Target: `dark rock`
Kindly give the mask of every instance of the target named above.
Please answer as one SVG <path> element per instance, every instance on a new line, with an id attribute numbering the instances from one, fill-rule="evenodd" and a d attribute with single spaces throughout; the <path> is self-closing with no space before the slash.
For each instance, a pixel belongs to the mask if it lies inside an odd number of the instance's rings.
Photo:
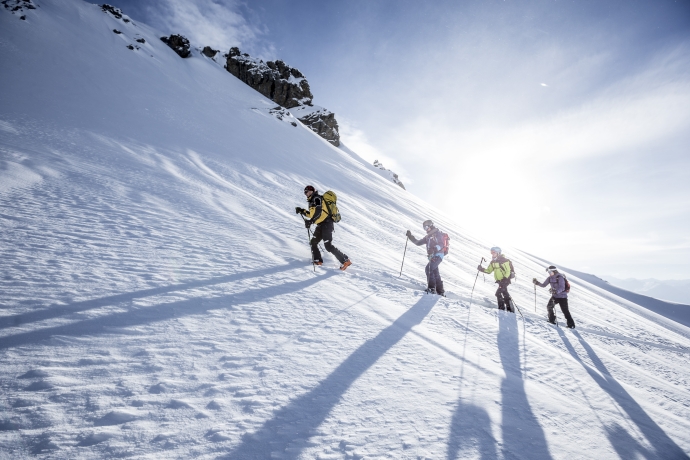
<path id="1" fill-rule="evenodd" d="M 136 42 L 141 43 L 142 43 L 142 44 L 146 42 L 145 39 L 141 38 L 139 38 L 135 40 Z"/>
<path id="2" fill-rule="evenodd" d="M 303 124 L 307 126 L 323 138 L 336 147 L 340 145 L 339 138 L 338 124 L 333 112 L 323 109 L 298 118 Z"/>
<path id="3" fill-rule="evenodd" d="M 26 20 L 26 16 L 24 15 L 23 15 L 19 18 L 22 20 Z"/>
<path id="4" fill-rule="evenodd" d="M 134 50 L 135 49 L 133 45 L 129 44 L 128 46 L 127 44 L 127 48 L 131 50 Z"/>
<path id="5" fill-rule="evenodd" d="M 125 19 L 124 17 L 123 22 L 128 23 L 130 22 L 130 20 L 126 18 Z"/>
<path id="6" fill-rule="evenodd" d="M 108 13 L 115 17 L 117 19 L 122 19 L 122 11 L 118 8 L 115 7 L 108 4 L 103 4 L 102 3 L 101 8 L 103 12 Z"/>
<path id="7" fill-rule="evenodd" d="M 205 46 L 202 51 L 203 52 L 201 53 L 210 58 L 212 58 L 220 51 L 216 50 L 215 50 L 208 46 Z"/>
<path id="8" fill-rule="evenodd" d="M 292 108 L 301 105 L 310 105 L 313 98 L 307 81 L 299 71 L 288 66 L 282 61 L 269 61 L 265 63 L 260 60 L 251 57 L 245 53 L 241 53 L 237 47 L 232 47 L 227 55 L 226 68 L 233 75 L 268 98 L 287 108 Z"/>
<path id="9" fill-rule="evenodd" d="M 173 34 L 168 37 L 161 37 L 161 41 L 165 43 L 178 54 L 181 58 L 186 58 L 190 56 L 190 44 L 188 39 L 181 35 Z"/>
<path id="10" fill-rule="evenodd" d="M 113 29 L 113 32 L 116 34 L 122 34 L 122 32 L 116 29 Z"/>

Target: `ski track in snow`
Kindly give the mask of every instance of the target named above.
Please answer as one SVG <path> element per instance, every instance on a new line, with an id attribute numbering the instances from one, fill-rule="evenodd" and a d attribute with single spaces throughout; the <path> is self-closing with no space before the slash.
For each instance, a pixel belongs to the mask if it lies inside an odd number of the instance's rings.
<path id="1" fill-rule="evenodd" d="M 0 113 L 0 258 L 3 267 L 0 282 L 0 458 L 220 458 L 224 459 L 483 458 L 686 458 L 690 450 L 689 337 L 683 325 L 674 330 L 606 297 L 586 281 L 572 277 L 571 308 L 578 327 L 574 332 L 545 323 L 546 291 L 537 290 L 537 310 L 530 278 L 543 272 L 542 263 L 516 250 L 510 251 L 519 279 L 510 289 L 524 317 L 495 310 L 494 283 L 476 276 L 475 265 L 487 251 L 487 244 L 466 235 L 459 226 L 301 126 L 295 127 L 251 110 L 267 101 L 198 53 L 181 61 L 144 25 L 123 24 L 94 5 L 68 0 L 45 3 L 21 22 L 0 9 L 1 60 L 20 60 L 17 50 L 26 49 L 25 65 L 0 74 L 3 89 L 33 67 L 31 83 L 38 91 L 54 79 L 66 85 L 54 107 L 3 92 Z M 330 254 L 315 272 L 309 262 L 306 231 L 291 209 L 303 204 L 302 185 L 319 180 L 317 189 L 336 189 L 343 218 L 333 240 L 355 263 L 344 273 Z M 403 275 L 398 276 L 407 227 L 419 236 L 419 222 L 430 217 L 451 234 L 451 253 L 441 266 L 449 297 L 423 295 L 424 250 L 408 244 Z M 72 32 L 54 51 L 65 60 L 52 69 L 38 48 L 64 27 Z M 94 49 L 108 50 L 107 58 L 90 55 L 99 64 L 71 83 L 69 69 L 83 66 L 80 56 Z M 146 37 L 146 52 L 126 50 L 123 39 Z M 93 78 L 107 82 L 108 92 L 88 92 Z M 32 36 L 21 28 L 39 24 L 43 28 Z"/>

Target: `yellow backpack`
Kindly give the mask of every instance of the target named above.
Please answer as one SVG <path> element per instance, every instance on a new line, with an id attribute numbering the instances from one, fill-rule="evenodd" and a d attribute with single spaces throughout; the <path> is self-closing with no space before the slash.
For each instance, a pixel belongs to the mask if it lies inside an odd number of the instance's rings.
<path id="1" fill-rule="evenodd" d="M 329 190 L 325 192 L 322 196 L 323 200 L 325 204 L 329 214 L 333 220 L 333 221 L 337 223 L 341 220 L 341 216 L 338 209 L 336 202 L 337 202 L 337 197 L 334 192 Z"/>

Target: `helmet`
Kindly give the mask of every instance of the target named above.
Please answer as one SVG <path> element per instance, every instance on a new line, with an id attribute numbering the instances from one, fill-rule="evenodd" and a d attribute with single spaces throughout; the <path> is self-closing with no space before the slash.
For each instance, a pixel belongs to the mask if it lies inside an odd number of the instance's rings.
<path id="1" fill-rule="evenodd" d="M 428 229 L 434 226 L 434 224 L 432 220 L 427 220 L 423 222 L 423 228 L 428 231 Z"/>
<path id="2" fill-rule="evenodd" d="M 306 185 L 304 189 L 304 191 L 305 195 L 308 191 L 315 192 L 315 188 L 311 185 Z"/>
<path id="3" fill-rule="evenodd" d="M 556 266 L 552 265 L 551 265 L 545 269 L 547 270 L 545 271 L 550 272 L 557 272 L 558 270 Z"/>
<path id="4" fill-rule="evenodd" d="M 492 252 L 495 252 L 499 254 L 501 254 L 501 248 L 497 246 L 490 248 L 491 253 Z"/>

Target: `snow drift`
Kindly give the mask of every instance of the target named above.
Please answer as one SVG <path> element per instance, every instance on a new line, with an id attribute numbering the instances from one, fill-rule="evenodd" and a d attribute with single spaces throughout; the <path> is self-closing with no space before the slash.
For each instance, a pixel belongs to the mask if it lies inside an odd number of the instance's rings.
<path id="1" fill-rule="evenodd" d="M 0 458 L 22 458 L 36 455 L 52 458 L 526 458 L 686 458 L 690 450 L 689 329 L 645 314 L 572 274 L 571 308 L 579 329 L 564 330 L 545 323 L 546 292 L 534 293 L 530 278 L 543 275 L 542 261 L 509 249 L 519 277 L 511 291 L 525 318 L 493 309 L 493 284 L 480 276 L 469 306 L 477 265 L 488 245 L 466 234 L 455 222 L 382 177 L 351 152 L 333 146 L 286 115 L 270 111 L 276 105 L 239 81 L 192 44 L 191 56 L 184 60 L 159 39 L 163 34 L 79 0 L 43 0 L 23 12 L 0 9 L 0 264 L 0 363 Z M 302 189 L 306 183 L 337 191 L 343 222 L 338 224 L 334 243 L 355 262 L 344 274 L 333 259 L 314 272 L 308 261 L 307 232 L 293 208 L 303 205 Z M 429 217 L 451 235 L 451 253 L 441 266 L 449 298 L 421 295 L 424 259 L 423 250 L 408 245 L 403 276 L 398 277 L 407 228 L 419 235 L 421 222 Z"/>

